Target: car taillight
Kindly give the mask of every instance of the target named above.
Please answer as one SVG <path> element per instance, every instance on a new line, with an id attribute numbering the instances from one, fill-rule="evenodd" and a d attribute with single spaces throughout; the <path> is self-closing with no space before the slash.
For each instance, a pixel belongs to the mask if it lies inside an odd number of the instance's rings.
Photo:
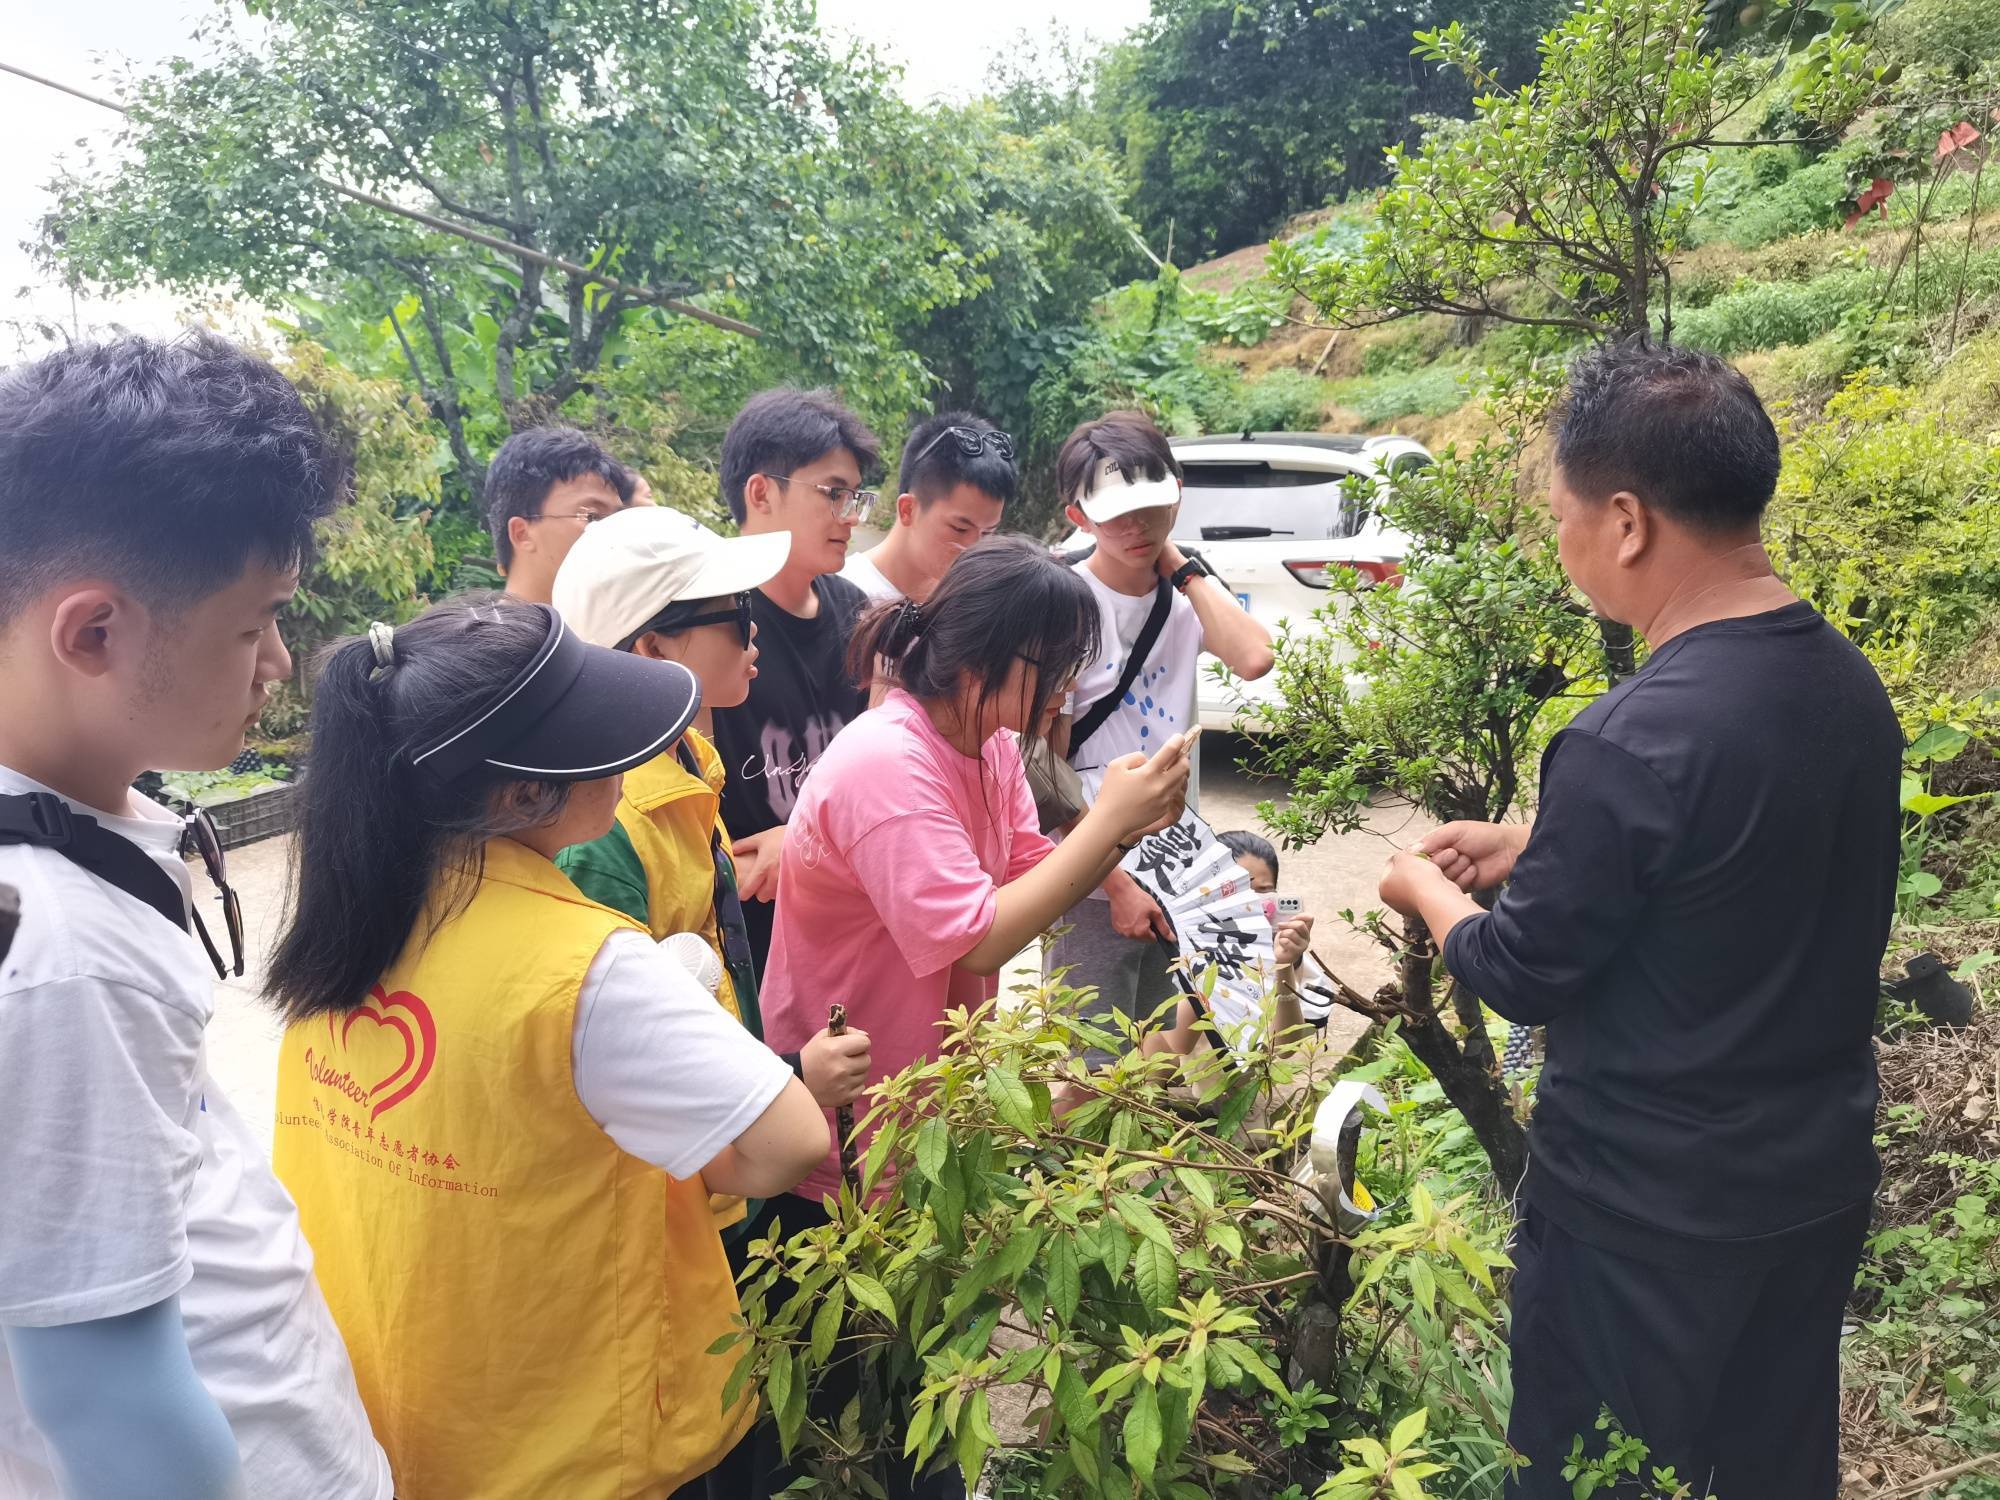
<path id="1" fill-rule="evenodd" d="M 1397 564 L 1387 560 L 1358 560 L 1340 559 L 1318 560 L 1286 560 L 1284 566 L 1299 583 L 1315 589 L 1331 588 L 1331 580 L 1326 569 L 1333 567 L 1349 567 L 1356 572 L 1363 587 L 1385 586 L 1398 587 L 1404 579 Z"/>
<path id="2" fill-rule="evenodd" d="M 1358 561 L 1352 564 L 1359 575 L 1374 585 L 1398 588 L 1404 580 L 1398 563 L 1385 560 L 1377 561 Z"/>

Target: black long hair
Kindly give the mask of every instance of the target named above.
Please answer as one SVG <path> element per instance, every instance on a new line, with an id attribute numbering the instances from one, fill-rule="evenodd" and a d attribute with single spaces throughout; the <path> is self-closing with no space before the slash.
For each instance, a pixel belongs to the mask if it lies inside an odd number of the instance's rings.
<path id="1" fill-rule="evenodd" d="M 1039 668 L 1027 731 L 1036 732 L 1052 699 L 1099 653 L 1099 607 L 1086 581 L 1043 546 L 1021 536 L 998 536 L 977 544 L 958 555 L 926 602 L 882 602 L 863 614 L 850 642 L 849 671 L 858 680 L 866 681 L 878 661 L 886 662 L 891 679 L 920 700 L 956 700 L 965 674 L 977 685 L 980 712 L 1002 690 L 1017 658 Z"/>
<path id="2" fill-rule="evenodd" d="M 351 637 L 330 645 L 320 658 L 311 715 L 311 760 L 305 780 L 292 863 L 287 923 L 269 966 L 264 990 L 289 1022 L 355 1007 L 403 950 L 436 893 L 446 892 L 438 921 L 471 897 L 487 840 L 539 826 L 561 812 L 569 791 L 564 784 L 470 775 L 444 785 L 423 778 L 410 762 L 411 752 L 447 734 L 524 669 L 547 640 L 546 615 L 532 607 L 496 596 L 440 604 L 393 631 L 393 665 L 383 668 L 368 637 Z"/>

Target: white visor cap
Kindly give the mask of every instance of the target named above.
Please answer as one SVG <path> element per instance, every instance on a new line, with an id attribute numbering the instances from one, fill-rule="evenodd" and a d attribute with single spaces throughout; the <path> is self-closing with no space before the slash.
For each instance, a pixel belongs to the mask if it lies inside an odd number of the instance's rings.
<path id="1" fill-rule="evenodd" d="M 588 644 L 617 647 L 675 602 L 732 596 L 770 581 L 786 565 L 792 539 L 787 531 L 726 539 L 681 513 L 663 506 L 624 509 L 589 525 L 563 561 L 553 587 L 552 603 L 573 631 Z"/>
<path id="2" fill-rule="evenodd" d="M 1180 500 L 1181 485 L 1170 473 L 1157 481 L 1138 476 L 1128 479 L 1121 471 L 1116 460 L 1107 458 L 1100 465 L 1086 490 L 1080 490 L 1073 500 L 1091 522 L 1101 524 L 1137 510 L 1174 505 Z"/>

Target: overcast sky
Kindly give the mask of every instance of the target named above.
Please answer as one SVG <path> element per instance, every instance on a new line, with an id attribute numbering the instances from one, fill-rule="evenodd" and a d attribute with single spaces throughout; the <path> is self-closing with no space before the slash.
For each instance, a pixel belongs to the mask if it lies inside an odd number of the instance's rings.
<path id="1" fill-rule="evenodd" d="M 93 105 L 0 72 L 0 271 L 0 363 L 42 346 L 32 327 L 37 321 L 70 324 L 73 312 L 86 330 L 114 321 L 143 332 L 164 333 L 178 325 L 182 310 L 169 298 L 137 296 L 72 309 L 69 295 L 40 275 L 20 242 L 31 239 L 47 201 L 44 187 L 62 156 L 78 157 L 78 139 L 108 141 L 117 118 Z M 1022 29 L 1044 37 L 1061 25 L 1073 33 L 1110 41 L 1145 17 L 1147 0 L 1063 0 L 1058 23 L 1053 0 L 942 6 L 938 0 L 820 0 L 823 25 L 861 37 L 908 67 L 907 89 L 914 98 L 976 94 L 994 53 L 1013 45 Z M 0 30 L 0 59 L 95 92 L 110 93 L 105 81 L 122 59 L 139 66 L 194 52 L 191 36 L 198 20 L 214 9 L 202 0 L 10 0 L 8 24 Z"/>

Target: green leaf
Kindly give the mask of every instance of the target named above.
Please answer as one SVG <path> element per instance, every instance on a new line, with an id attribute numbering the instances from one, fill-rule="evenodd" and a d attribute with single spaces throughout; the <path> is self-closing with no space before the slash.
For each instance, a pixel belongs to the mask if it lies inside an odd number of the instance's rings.
<path id="1" fill-rule="evenodd" d="M 845 1277 L 845 1286 L 855 1302 L 879 1314 L 893 1325 L 897 1324 L 897 1314 L 894 1300 L 883 1285 L 874 1278 L 863 1273 L 853 1272 Z"/>
<path id="2" fill-rule="evenodd" d="M 1114 1208 L 1121 1220 L 1136 1233 L 1172 1250 L 1171 1233 L 1146 1201 L 1132 1193 L 1119 1193 L 1113 1199 Z"/>
<path id="3" fill-rule="evenodd" d="M 838 1337 L 848 1295 L 845 1285 L 836 1284 L 815 1313 L 810 1338 L 810 1353 L 814 1365 L 823 1366 L 830 1356 Z"/>
<path id="4" fill-rule="evenodd" d="M 1924 760 L 1939 761 L 1950 760 L 1962 751 L 1969 742 L 1970 736 L 1966 731 L 1948 724 L 1935 724 L 1926 729 L 1909 747 L 1905 754 L 1905 760 Z"/>
<path id="5" fill-rule="evenodd" d="M 1058 1233 L 1049 1242 L 1045 1267 L 1048 1296 L 1051 1305 L 1061 1322 L 1068 1324 L 1075 1319 L 1081 1292 L 1081 1276 L 1078 1255 L 1074 1241 L 1068 1234 Z"/>
<path id="6" fill-rule="evenodd" d="M 985 1079 L 986 1091 L 1001 1119 L 1026 1134 L 1032 1134 L 1036 1127 L 1033 1098 L 1015 1070 L 997 1065 L 988 1069 Z"/>
<path id="7" fill-rule="evenodd" d="M 1399 1454 L 1414 1445 L 1423 1434 L 1427 1423 L 1427 1409 L 1419 1407 L 1400 1420 L 1392 1431 L 1388 1444 L 1391 1454 Z"/>
<path id="8" fill-rule="evenodd" d="M 1142 1382 L 1134 1388 L 1132 1401 L 1123 1424 L 1123 1445 L 1125 1457 L 1135 1475 L 1150 1487 L 1163 1434 L 1156 1391 Z"/>
<path id="9" fill-rule="evenodd" d="M 956 1451 L 968 1492 L 976 1491 L 981 1471 L 988 1453 L 997 1443 L 988 1414 L 988 1397 L 984 1390 L 972 1393 L 960 1415 L 956 1431 Z"/>
<path id="10" fill-rule="evenodd" d="M 789 1457 L 795 1444 L 804 1414 L 804 1394 L 802 1386 L 795 1386 L 793 1357 L 790 1349 L 781 1349 L 774 1358 L 765 1379 L 765 1397 L 778 1427 L 783 1451 Z"/>
<path id="11" fill-rule="evenodd" d="M 1170 1245 L 1148 1236 L 1139 1243 L 1134 1260 L 1134 1279 L 1142 1299 L 1156 1311 L 1175 1305 L 1178 1287 L 1178 1271 L 1175 1254 Z"/>
<path id="12" fill-rule="evenodd" d="M 1081 1377 L 1065 1358 L 1060 1364 L 1052 1393 L 1055 1406 L 1069 1432 L 1084 1441 L 1095 1444 L 1099 1413 Z"/>
<path id="13" fill-rule="evenodd" d="M 949 1129 L 944 1118 L 934 1117 L 923 1124 L 916 1133 L 915 1148 L 915 1162 L 920 1175 L 934 1185 L 939 1184 L 950 1149 Z"/>

